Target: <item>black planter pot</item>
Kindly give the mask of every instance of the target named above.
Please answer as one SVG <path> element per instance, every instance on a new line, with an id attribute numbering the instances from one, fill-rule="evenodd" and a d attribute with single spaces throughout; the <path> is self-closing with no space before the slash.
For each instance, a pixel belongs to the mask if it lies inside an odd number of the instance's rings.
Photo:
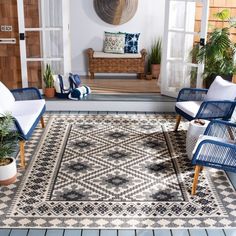
<path id="1" fill-rule="evenodd" d="M 206 78 L 204 82 L 205 86 L 205 88 L 209 89 L 210 86 L 213 82 L 216 77 L 217 76 L 219 75 L 212 74 L 212 75 Z M 222 78 L 230 82 L 232 82 L 233 75 L 220 75 Z"/>

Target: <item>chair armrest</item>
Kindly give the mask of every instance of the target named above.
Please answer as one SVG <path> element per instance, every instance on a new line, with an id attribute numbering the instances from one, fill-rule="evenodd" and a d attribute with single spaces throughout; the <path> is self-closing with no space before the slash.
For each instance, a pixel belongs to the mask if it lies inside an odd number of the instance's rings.
<path id="1" fill-rule="evenodd" d="M 184 88 L 180 90 L 177 98 L 177 102 L 182 101 L 203 101 L 206 95 L 208 90 L 206 89 L 190 88 Z"/>
<path id="2" fill-rule="evenodd" d="M 224 169 L 224 170 L 236 172 L 236 143 L 224 142 L 220 141 L 212 140 L 210 138 L 202 141 L 198 144 L 196 151 L 193 156 L 192 163 L 194 165 L 208 166 L 216 168 Z"/>
<path id="3" fill-rule="evenodd" d="M 221 101 L 203 101 L 196 116 L 196 118 L 202 119 L 206 119 L 223 118 L 223 119 L 228 120 L 230 119 L 233 113 L 236 103 L 235 101 L 219 100 Z"/>
<path id="4" fill-rule="evenodd" d="M 229 121 L 217 120 L 212 120 L 208 125 L 204 133 L 204 135 L 206 135 L 221 138 L 227 140 L 235 140 L 236 142 L 236 123 L 228 122 Z"/>
<path id="5" fill-rule="evenodd" d="M 11 90 L 12 93 L 15 98 L 16 101 L 25 100 L 33 100 L 42 99 L 42 97 L 38 89 L 33 87 L 31 88 L 27 88 L 17 89 Z"/>

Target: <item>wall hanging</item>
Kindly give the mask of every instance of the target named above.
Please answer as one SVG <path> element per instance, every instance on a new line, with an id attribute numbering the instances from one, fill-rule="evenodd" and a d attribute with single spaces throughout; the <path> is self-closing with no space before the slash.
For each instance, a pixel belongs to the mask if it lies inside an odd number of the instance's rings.
<path id="1" fill-rule="evenodd" d="M 123 24 L 127 22 L 135 15 L 138 5 L 138 0 L 94 0 L 94 7 L 97 14 L 101 19 L 107 23 L 114 25 L 119 25 Z"/>

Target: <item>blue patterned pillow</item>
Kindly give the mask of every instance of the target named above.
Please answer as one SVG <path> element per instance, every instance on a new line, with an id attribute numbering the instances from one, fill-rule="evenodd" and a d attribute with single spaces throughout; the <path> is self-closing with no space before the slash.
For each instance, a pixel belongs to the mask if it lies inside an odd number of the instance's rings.
<path id="1" fill-rule="evenodd" d="M 138 42 L 140 34 L 141 33 L 126 33 L 125 38 L 125 45 L 124 49 L 125 53 L 138 53 Z"/>

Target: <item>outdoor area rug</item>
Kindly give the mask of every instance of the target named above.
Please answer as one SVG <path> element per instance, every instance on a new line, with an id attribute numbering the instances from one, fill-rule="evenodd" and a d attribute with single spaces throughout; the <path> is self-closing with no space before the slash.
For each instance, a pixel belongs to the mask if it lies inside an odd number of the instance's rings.
<path id="1" fill-rule="evenodd" d="M 111 114 L 48 114 L 46 118 L 47 124 L 45 131 L 38 127 L 26 147 L 27 167 L 25 171 L 19 170 L 17 182 L 9 187 L 0 187 L 0 228 L 98 228 L 132 229 L 147 228 L 203 228 L 214 227 L 227 228 L 236 227 L 236 202 L 235 191 L 224 172 L 212 169 L 206 169 L 201 173 L 196 197 L 190 194 L 194 170 L 185 152 L 185 138 L 186 130 L 182 127 L 179 132 L 173 132 L 175 121 L 174 115 L 138 114 Z"/>

